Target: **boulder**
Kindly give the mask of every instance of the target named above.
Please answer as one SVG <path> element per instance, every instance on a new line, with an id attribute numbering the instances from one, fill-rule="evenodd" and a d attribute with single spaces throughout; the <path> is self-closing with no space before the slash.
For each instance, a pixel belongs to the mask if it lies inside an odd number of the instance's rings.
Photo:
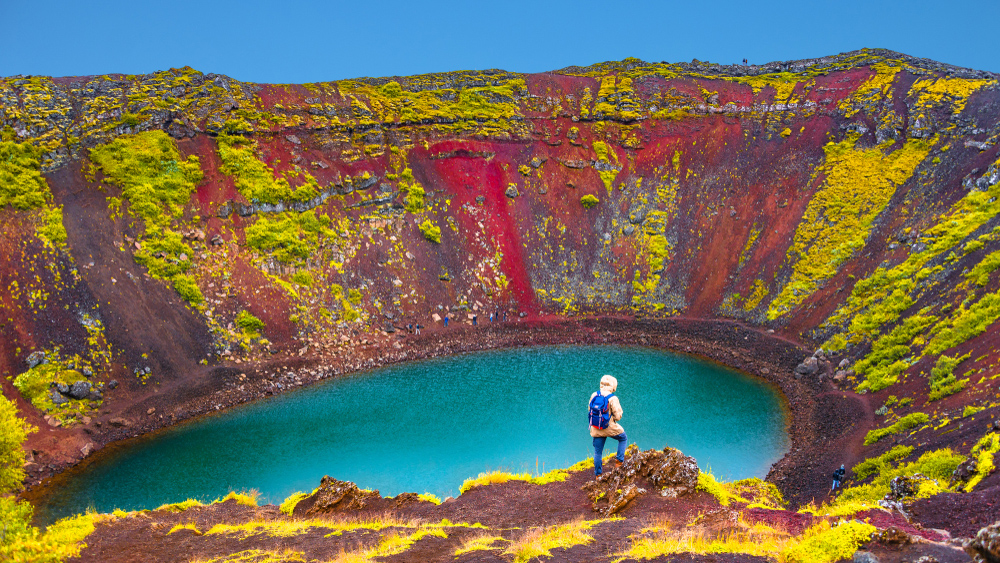
<path id="1" fill-rule="evenodd" d="M 915 494 L 917 486 L 916 481 L 916 476 L 912 477 L 900 476 L 892 479 L 890 483 L 890 492 L 885 496 L 885 500 L 896 501 L 900 501 Z"/>
<path id="2" fill-rule="evenodd" d="M 54 405 L 59 405 L 64 404 L 70 402 L 64 395 L 60 393 L 56 390 L 53 390 L 50 398 Z"/>
<path id="3" fill-rule="evenodd" d="M 973 457 L 968 459 L 960 464 L 953 472 L 950 481 L 949 486 L 953 486 L 957 483 L 965 483 L 976 473 L 978 465 L 977 459 Z"/>
<path id="4" fill-rule="evenodd" d="M 588 482 L 583 487 L 591 501 L 594 510 L 605 516 L 614 514 L 622 510 L 633 500 L 647 491 L 638 485 L 636 479 L 643 478 L 660 490 L 660 494 L 671 499 L 693 492 L 697 486 L 699 471 L 696 461 L 677 450 L 669 447 L 661 451 L 655 450 L 640 451 L 634 444 L 627 449 L 625 462 L 617 467 L 606 466 L 603 474 Z"/>
<path id="5" fill-rule="evenodd" d="M 122 417 L 114 417 L 108 421 L 112 426 L 119 427 L 125 427 L 130 426 L 131 423 L 126 419 Z"/>
<path id="6" fill-rule="evenodd" d="M 35 351 L 28 355 L 25 361 L 29 369 L 31 369 L 47 362 L 47 358 L 44 351 Z"/>
<path id="7" fill-rule="evenodd" d="M 516 186 L 511 184 L 506 188 L 505 193 L 506 197 L 511 198 L 511 199 L 516 198 L 519 194 L 518 190 Z"/>
<path id="8" fill-rule="evenodd" d="M 980 529 L 975 538 L 965 544 L 964 549 L 969 556 L 977 563 L 1000 563 L 1000 520 L 998 522 Z"/>
<path id="9" fill-rule="evenodd" d="M 867 551 L 858 551 L 854 553 L 854 554 L 852 559 L 853 563 L 879 563 L 879 559 L 872 553 Z"/>
<path id="10" fill-rule="evenodd" d="M 795 372 L 798 376 L 813 375 L 819 370 L 819 360 L 814 356 L 807 358 L 795 368 Z"/>
<path id="11" fill-rule="evenodd" d="M 54 384 L 55 390 L 64 395 L 69 393 L 70 389 L 68 385 L 59 381 Z"/>
<path id="12" fill-rule="evenodd" d="M 76 382 L 71 385 L 67 394 L 71 398 L 79 400 L 87 398 L 91 391 L 92 385 L 89 381 L 82 380 Z"/>
<path id="13" fill-rule="evenodd" d="M 890 526 L 878 531 L 873 538 L 876 541 L 884 545 L 891 546 L 904 546 L 913 543 L 913 538 L 905 532 L 894 526 Z"/>
<path id="14" fill-rule="evenodd" d="M 303 506 L 308 506 L 306 516 L 328 513 L 341 510 L 355 510 L 363 508 L 370 500 L 381 499 L 381 494 L 377 491 L 362 490 L 352 482 L 338 480 L 328 476 L 324 476 L 321 481 L 320 486 L 310 499 L 303 499 L 303 503 L 311 501 Z"/>

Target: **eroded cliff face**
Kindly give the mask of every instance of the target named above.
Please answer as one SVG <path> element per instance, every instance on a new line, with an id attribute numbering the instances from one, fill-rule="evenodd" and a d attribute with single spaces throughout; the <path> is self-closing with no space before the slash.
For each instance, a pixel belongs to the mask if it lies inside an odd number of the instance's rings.
<path id="1" fill-rule="evenodd" d="M 821 59 L 750 67 L 624 61 L 536 74 L 484 71 L 290 85 L 251 84 L 186 68 L 139 76 L 0 78 L 1 282 L 3 392 L 57 424 L 84 426 L 110 396 L 143 397 L 182 381 L 190 387 L 280 355 L 349 357 L 374 341 L 386 357 L 407 357 L 390 335 L 410 324 L 440 329 L 445 313 L 456 323 L 487 322 L 491 311 L 514 321 L 590 315 L 732 319 L 838 353 L 838 379 L 848 387 L 897 397 L 889 406 L 901 414 L 922 411 L 939 420 L 995 404 L 989 381 L 998 374 L 996 319 L 1000 318 L 1000 148 L 1000 86 L 995 76 L 875 49 Z"/>

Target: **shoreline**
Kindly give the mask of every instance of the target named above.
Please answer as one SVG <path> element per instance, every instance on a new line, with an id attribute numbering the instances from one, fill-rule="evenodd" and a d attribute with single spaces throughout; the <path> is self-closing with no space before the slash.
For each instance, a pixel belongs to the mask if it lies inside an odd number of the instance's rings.
<path id="1" fill-rule="evenodd" d="M 79 471 L 108 454 L 184 422 L 188 422 L 328 379 L 409 362 L 475 352 L 533 346 L 570 345 L 617 345 L 646 347 L 694 356 L 746 374 L 774 387 L 781 397 L 789 442 L 788 451 L 772 465 L 765 479 L 781 486 L 781 476 L 794 475 L 800 454 L 823 444 L 814 444 L 815 430 L 812 422 L 815 406 L 810 388 L 794 377 L 794 368 L 809 351 L 785 339 L 732 321 L 675 318 L 659 320 L 596 317 L 571 320 L 562 318 L 486 324 L 475 328 L 463 325 L 425 330 L 422 335 L 406 334 L 401 338 L 391 335 L 376 345 L 353 348 L 347 357 L 322 354 L 285 357 L 257 365 L 228 363 L 208 370 L 208 381 L 192 390 L 173 387 L 122 408 L 116 418 L 134 417 L 136 422 L 118 428 L 106 422 L 92 435 L 94 451 L 41 476 L 30 473 L 22 497 L 34 502 L 45 497 Z"/>

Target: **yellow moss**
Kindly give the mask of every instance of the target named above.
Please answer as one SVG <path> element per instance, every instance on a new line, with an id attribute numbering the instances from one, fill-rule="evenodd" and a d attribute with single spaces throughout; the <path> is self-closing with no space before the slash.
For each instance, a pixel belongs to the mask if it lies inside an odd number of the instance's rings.
<path id="1" fill-rule="evenodd" d="M 495 547 L 496 542 L 509 541 L 501 536 L 487 534 L 474 537 L 464 541 L 463 543 L 454 553 L 455 557 L 468 553 L 476 551 L 485 551 L 502 549 L 502 547 Z"/>
<path id="2" fill-rule="evenodd" d="M 820 283 L 835 275 L 840 266 L 865 245 L 872 224 L 891 199 L 898 187 L 911 177 L 915 168 L 927 155 L 936 140 L 909 139 L 904 147 L 886 155 L 888 144 L 868 149 L 856 149 L 857 136 L 852 136 L 839 143 L 830 143 L 825 147 L 826 161 L 817 171 L 825 176 L 825 181 L 810 201 L 787 254 L 787 261 L 793 264 L 791 277 L 780 293 L 772 302 L 766 314 L 771 321 L 791 311 L 818 289 Z"/>
<path id="3" fill-rule="evenodd" d="M 700 529 L 685 528 L 677 530 L 656 527 L 644 529 L 641 534 L 633 536 L 629 550 L 619 555 L 618 561 L 625 559 L 654 559 L 673 554 L 690 553 L 701 554 L 743 554 L 776 559 L 781 552 L 795 541 L 789 534 L 760 523 L 750 526 L 739 520 L 737 529 L 726 532 L 716 536 L 710 536 Z"/>
<path id="4" fill-rule="evenodd" d="M 929 239 L 928 248 L 921 252 L 910 254 L 904 262 L 891 268 L 880 267 L 868 277 L 856 283 L 850 296 L 830 318 L 829 323 L 842 323 L 849 320 L 847 337 L 850 342 L 858 342 L 877 333 L 883 325 L 896 321 L 901 313 L 913 304 L 912 294 L 918 287 L 918 283 L 940 270 L 924 267 L 931 261 L 949 251 L 1000 213 L 1000 184 L 995 184 L 986 191 L 972 190 L 937 219 L 925 232 Z M 977 278 L 982 274 L 976 271 Z"/>
<path id="5" fill-rule="evenodd" d="M 891 88 L 897 73 L 903 68 L 896 66 L 891 66 L 883 62 L 872 65 L 875 74 L 859 87 L 855 91 L 850 97 L 843 100 L 839 105 L 839 109 L 844 112 L 845 117 L 851 117 L 860 111 L 865 106 L 881 100 L 890 94 Z"/>
<path id="6" fill-rule="evenodd" d="M 764 282 L 758 279 L 754 281 L 753 285 L 751 287 L 750 294 L 743 305 L 744 310 L 749 311 L 755 309 L 769 292 Z"/>
<path id="7" fill-rule="evenodd" d="M 765 88 L 769 87 L 773 89 L 775 93 L 773 100 L 775 103 L 782 102 L 791 101 L 791 96 L 796 86 L 799 82 L 803 82 L 805 88 L 809 89 L 814 81 L 807 76 L 784 72 L 753 76 L 735 77 L 725 77 L 725 80 L 750 85 L 752 88 L 755 96 L 761 93 Z"/>
<path id="8" fill-rule="evenodd" d="M 976 485 L 995 470 L 995 455 L 1000 449 L 1000 434 L 993 432 L 985 435 L 971 450 L 971 454 L 976 457 L 977 463 L 977 468 L 976 473 L 968 482 L 964 487 L 965 492 L 971 492 Z"/>
<path id="9" fill-rule="evenodd" d="M 525 563 L 533 559 L 544 557 L 552 557 L 551 549 L 567 549 L 577 545 L 583 545 L 593 542 L 594 538 L 585 532 L 602 521 L 579 521 L 572 523 L 529 530 L 516 540 L 505 550 L 504 554 L 513 556 L 514 563 Z"/>
<path id="10" fill-rule="evenodd" d="M 963 111 L 969 97 L 978 90 L 986 86 L 997 84 L 995 80 L 952 78 L 929 78 L 916 80 L 911 87 L 909 95 L 917 98 L 913 111 L 924 112 L 946 101 L 952 103 L 952 113 L 959 114 Z"/>
<path id="11" fill-rule="evenodd" d="M 844 522 L 834 526 L 825 520 L 807 530 L 797 540 L 795 544 L 785 549 L 780 556 L 784 563 L 830 563 L 851 557 L 862 543 L 867 542 L 876 531 L 875 526 L 858 521 Z"/>

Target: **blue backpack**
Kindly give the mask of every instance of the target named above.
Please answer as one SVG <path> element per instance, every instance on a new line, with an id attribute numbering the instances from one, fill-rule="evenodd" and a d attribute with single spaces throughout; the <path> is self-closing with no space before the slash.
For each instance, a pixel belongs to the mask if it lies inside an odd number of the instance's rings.
<path id="1" fill-rule="evenodd" d="M 598 392 L 589 403 L 589 422 L 590 426 L 601 429 L 608 428 L 611 416 L 610 411 L 610 398 L 614 396 L 614 393 L 605 396 Z"/>

